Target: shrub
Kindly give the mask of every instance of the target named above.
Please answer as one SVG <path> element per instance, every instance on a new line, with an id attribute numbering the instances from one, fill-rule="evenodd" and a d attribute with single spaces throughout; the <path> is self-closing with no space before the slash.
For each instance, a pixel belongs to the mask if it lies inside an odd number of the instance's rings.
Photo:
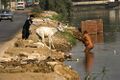
<path id="1" fill-rule="evenodd" d="M 62 32 L 62 34 L 68 41 L 68 43 L 69 41 L 71 45 L 75 45 L 76 43 L 76 38 L 70 33 L 66 31 L 64 32 Z"/>
<path id="2" fill-rule="evenodd" d="M 64 21 L 68 19 L 70 17 L 70 13 L 72 4 L 72 1 L 70 0 L 40 0 L 40 6 L 42 10 L 50 10 L 55 11 L 60 14 L 59 18 L 60 20 L 63 19 Z M 60 17 L 61 17 L 61 18 L 60 19 Z"/>
<path id="3" fill-rule="evenodd" d="M 32 8 L 32 12 L 37 13 L 43 12 L 42 11 L 42 10 L 39 6 L 35 6 Z"/>

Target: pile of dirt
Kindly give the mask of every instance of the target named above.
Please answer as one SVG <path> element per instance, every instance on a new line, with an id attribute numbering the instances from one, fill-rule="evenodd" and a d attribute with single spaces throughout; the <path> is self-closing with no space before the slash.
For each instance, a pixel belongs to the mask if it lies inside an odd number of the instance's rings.
<path id="1" fill-rule="evenodd" d="M 48 73 L 53 72 L 53 68 L 54 70 L 53 66 L 50 65 L 45 62 L 47 61 L 42 61 L 38 62 L 37 58 L 36 60 L 27 60 L 23 61 L 21 60 L 17 61 L 19 60 L 5 61 L 7 62 L 3 61 L 5 62 L 0 62 L 0 67 L 1 65 L 0 70 L 0 72 L 3 73 L 17 73 L 20 72 L 18 73 L 23 72 L 33 72 L 38 73 L 39 72 L 44 73 Z"/>

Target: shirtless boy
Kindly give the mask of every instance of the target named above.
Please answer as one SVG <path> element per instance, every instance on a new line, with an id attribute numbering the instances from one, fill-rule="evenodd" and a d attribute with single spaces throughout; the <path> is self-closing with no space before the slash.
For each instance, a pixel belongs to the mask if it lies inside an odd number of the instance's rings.
<path id="1" fill-rule="evenodd" d="M 85 46 L 85 50 L 83 51 L 88 52 L 92 49 L 93 49 L 94 45 L 92 40 L 90 36 L 87 31 L 84 31 L 82 38 L 82 42 L 83 42 Z"/>

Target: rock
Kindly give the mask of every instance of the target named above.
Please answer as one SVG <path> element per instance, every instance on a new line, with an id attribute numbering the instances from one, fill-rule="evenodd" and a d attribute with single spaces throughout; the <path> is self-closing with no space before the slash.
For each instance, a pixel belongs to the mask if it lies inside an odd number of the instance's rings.
<path id="1" fill-rule="evenodd" d="M 41 42 L 37 42 L 32 44 L 38 47 L 36 48 L 42 48 L 46 46 Z"/>
<path id="2" fill-rule="evenodd" d="M 39 53 L 33 53 L 29 55 L 28 54 L 28 59 L 39 59 L 40 57 Z"/>
<path id="3" fill-rule="evenodd" d="M 28 57 L 29 54 L 26 52 L 21 52 L 16 56 L 21 57 Z"/>
<path id="4" fill-rule="evenodd" d="M 60 62 L 52 61 L 51 62 L 47 62 L 47 64 L 50 64 L 52 66 L 58 65 L 63 63 Z"/>
<path id="5" fill-rule="evenodd" d="M 68 80 L 79 80 L 79 76 L 78 78 L 77 72 L 76 74 L 75 72 L 71 70 L 72 69 L 63 65 L 55 65 L 54 70 L 56 73 L 62 76 L 63 76 Z"/>
<path id="6" fill-rule="evenodd" d="M 33 20 L 33 24 L 38 25 L 42 22 L 44 22 L 43 19 L 39 18 L 34 18 Z"/>
<path id="7" fill-rule="evenodd" d="M 48 59 L 46 58 L 48 57 L 43 54 L 42 54 L 35 52 L 31 54 L 28 56 L 28 59 L 38 59 L 40 61 Z"/>
<path id="8" fill-rule="evenodd" d="M 54 67 L 54 71 L 58 74 L 65 77 L 65 78 L 70 80 L 71 78 L 71 77 L 68 72 L 67 74 L 62 65 L 57 65 Z"/>
<path id="9" fill-rule="evenodd" d="M 0 62 L 6 62 L 11 61 L 12 58 L 10 57 L 6 58 L 2 57 L 0 57 Z"/>

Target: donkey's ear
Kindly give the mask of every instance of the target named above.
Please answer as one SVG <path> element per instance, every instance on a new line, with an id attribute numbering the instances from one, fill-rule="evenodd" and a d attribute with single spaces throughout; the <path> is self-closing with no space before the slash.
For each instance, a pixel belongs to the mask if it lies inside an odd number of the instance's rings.
<path id="1" fill-rule="evenodd" d="M 67 24 L 61 27 L 66 28 L 70 25 Z"/>

